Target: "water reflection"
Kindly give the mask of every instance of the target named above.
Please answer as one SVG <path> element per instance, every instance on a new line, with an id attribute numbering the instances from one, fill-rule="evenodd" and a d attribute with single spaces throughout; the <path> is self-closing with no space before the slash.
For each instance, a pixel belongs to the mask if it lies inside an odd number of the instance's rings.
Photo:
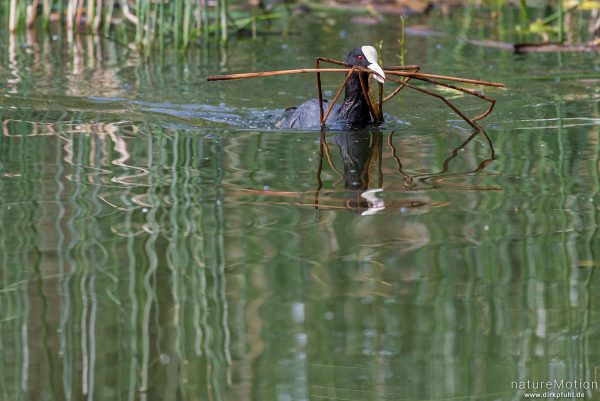
<path id="1" fill-rule="evenodd" d="M 231 359 L 229 346 L 219 345 L 228 335 L 228 301 L 224 294 L 222 220 L 219 204 L 209 191 L 198 192 L 198 185 L 218 185 L 204 151 L 213 159 L 215 139 L 183 137 L 181 133 L 163 131 L 158 127 L 117 124 L 85 124 L 79 121 L 37 124 L 12 118 L 3 121 L 1 219 L 13 223 L 0 229 L 2 249 L 2 278 L 0 330 L 6 352 L 2 353 L 2 371 L 14 365 L 1 381 L 3 397 L 9 399 L 63 399 L 100 398 L 139 399 L 162 394 L 173 400 L 187 392 L 183 370 L 209 366 L 204 390 L 212 383 L 225 383 Z M 170 147 L 176 151 L 155 152 Z"/>
<path id="2" fill-rule="evenodd" d="M 568 230 L 586 211 L 522 216 L 534 225 L 498 225 L 498 220 L 522 218 L 510 203 L 529 198 L 513 196 L 522 188 L 509 179 L 486 181 L 484 173 L 497 168 L 490 142 L 481 134 L 456 141 L 458 135 L 364 131 L 324 135 L 299 133 L 284 136 L 270 132 L 209 133 L 165 128 L 151 123 L 108 122 L 92 124 L 73 114 L 68 120 L 35 122 L 28 110 L 4 111 L 0 143 L 2 179 L 0 219 L 1 256 L 0 331 L 2 342 L 0 388 L 5 399 L 206 399 L 223 400 L 452 398 L 514 399 L 509 381 L 524 378 L 595 377 L 595 280 L 593 268 L 570 269 L 555 258 L 595 264 L 595 237 L 582 225 L 579 232 Z M 314 219 L 314 209 L 297 204 L 297 198 L 268 196 L 277 190 L 305 188 L 313 196 L 320 155 L 322 160 L 320 218 Z M 370 206 L 364 192 L 380 188 L 386 211 L 367 218 L 329 205 L 364 213 Z M 526 142 L 510 146 L 514 162 L 526 153 Z M 552 207 L 553 193 L 542 182 L 542 199 Z M 485 205 L 494 218 L 473 210 Z M 507 163 L 508 176 L 522 169 Z M 494 183 L 505 191 L 488 191 Z M 513 195 L 504 205 L 503 192 Z M 330 166 L 324 144 L 329 144 Z"/>
<path id="3" fill-rule="evenodd" d="M 320 144 L 320 164 L 321 166 L 325 148 L 330 165 L 344 180 L 344 186 L 348 191 L 348 199 L 345 203 L 351 210 L 363 214 L 372 214 L 385 208 L 382 200 L 378 199 L 375 194 L 381 190 L 381 166 L 379 162 L 381 158 L 382 133 L 377 130 L 354 130 L 338 133 L 333 137 L 332 142 L 338 146 L 343 165 L 343 172 L 339 171 L 332 162 L 329 148 L 325 134 L 321 133 Z M 374 185 L 374 189 L 369 190 L 370 178 L 370 169 L 372 162 L 376 165 L 378 180 Z M 318 173 L 319 190 L 322 185 L 320 169 Z M 318 197 L 315 203 L 318 204 Z"/>
<path id="4" fill-rule="evenodd" d="M 17 43 L 15 35 L 10 35 L 9 40 L 8 53 L 8 57 L 9 61 L 8 66 L 11 76 L 7 81 L 8 86 L 10 89 L 10 93 L 16 93 L 17 89 L 16 88 L 21 81 L 21 77 L 17 60 L 17 48 L 16 50 Z"/>
<path id="5" fill-rule="evenodd" d="M 343 166 L 343 171 L 337 168 L 333 159 L 325 132 L 321 133 L 319 145 L 319 166 L 317 174 L 317 190 L 315 196 L 315 208 L 337 207 L 318 202 L 323 183 L 322 175 L 324 159 L 326 159 L 330 168 L 343 178 L 347 199 L 344 203 L 350 210 L 363 215 L 371 215 L 386 210 L 420 208 L 443 205 L 441 203 L 431 202 L 424 198 L 405 201 L 384 200 L 380 196 L 385 194 L 383 161 L 385 157 L 383 153 L 383 132 L 377 129 L 372 130 L 354 130 L 336 133 L 330 141 L 338 147 Z M 495 159 L 495 151 L 491 140 L 485 130 L 475 131 L 458 146 L 447 150 L 449 156 L 443 160 L 441 170 L 436 172 L 412 173 L 404 167 L 399 150 L 394 143 L 394 131 L 387 134 L 387 149 L 397 165 L 397 171 L 391 174 L 399 174 L 402 178 L 401 187 L 387 188 L 393 191 L 418 191 L 443 188 L 466 191 L 501 191 L 498 186 L 463 185 L 458 187 L 447 179 L 463 178 L 479 174 Z M 451 172 L 450 164 L 476 137 L 483 137 L 489 148 L 488 157 L 480 161 L 476 167 L 465 171 Z M 397 180 L 391 180 L 395 185 Z M 418 170 L 423 166 L 416 166 Z"/>
<path id="6" fill-rule="evenodd" d="M 430 125 L 407 125 L 397 132 L 284 132 L 201 125 L 185 114 L 153 113 L 159 105 L 210 113 L 224 98 L 237 100 L 232 110 L 277 108 L 270 97 L 258 106 L 242 93 L 257 89 L 243 84 L 239 98 L 200 86 L 203 74 L 193 69 L 210 58 L 204 53 L 145 64 L 119 44 L 82 38 L 73 42 L 81 54 L 69 53 L 59 40 L 40 39 L 31 55 L 24 37 L 6 49 L 9 68 L 1 72 L 9 83 L 0 103 L 0 398 L 7 400 L 119 399 L 124 400 L 281 400 L 340 399 L 346 400 L 437 399 L 517 400 L 521 395 L 510 386 L 512 380 L 596 379 L 598 370 L 598 226 L 599 161 L 598 103 L 587 82 L 555 83 L 550 97 L 546 83 L 513 88 L 516 96 L 499 101 L 498 117 L 509 116 L 488 131 L 490 137 L 447 126 L 447 115 L 430 115 Z M 226 63 L 250 63 L 253 70 L 262 50 L 238 51 L 251 45 L 238 43 Z M 433 63 L 461 66 L 445 48 L 425 46 Z M 521 68 L 546 69 L 545 61 L 522 61 Z M 526 109 L 528 96 L 543 100 L 540 107 Z M 508 75 L 514 64 L 498 57 L 498 63 Z M 286 86 L 264 91 L 298 93 Z M 332 47 L 343 39 L 331 38 Z"/>
<path id="7" fill-rule="evenodd" d="M 399 173 L 403 175 L 404 179 L 404 185 L 406 189 L 430 189 L 439 188 L 445 180 L 445 178 L 464 177 L 477 174 L 483 171 L 489 164 L 495 160 L 495 150 L 492 141 L 484 129 L 475 131 L 463 142 L 458 146 L 448 150 L 449 156 L 444 159 L 442 163 L 442 169 L 438 172 L 432 172 L 420 174 L 411 174 L 405 170 L 397 149 L 393 143 L 392 139 L 393 131 L 388 138 L 388 144 L 392 149 L 392 155 L 397 163 Z M 489 148 L 488 153 L 488 157 L 483 159 L 474 169 L 450 174 L 450 163 L 458 156 L 460 151 L 463 151 L 476 137 L 483 137 Z M 470 190 L 502 190 L 498 187 L 488 188 L 476 186 L 466 186 L 458 189 L 467 191 Z"/>

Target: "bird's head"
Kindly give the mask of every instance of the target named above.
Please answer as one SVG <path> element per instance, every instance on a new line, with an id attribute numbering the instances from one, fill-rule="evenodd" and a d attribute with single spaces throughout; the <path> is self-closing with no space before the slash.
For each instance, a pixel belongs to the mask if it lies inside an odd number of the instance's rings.
<path id="1" fill-rule="evenodd" d="M 374 72 L 373 77 L 375 79 L 380 83 L 384 83 L 385 77 L 385 73 L 379 65 L 377 61 L 378 61 L 378 54 L 376 49 L 372 46 L 363 46 L 354 49 L 350 52 L 346 59 L 346 63 L 352 66 L 360 66 L 365 67 L 370 70 Z"/>

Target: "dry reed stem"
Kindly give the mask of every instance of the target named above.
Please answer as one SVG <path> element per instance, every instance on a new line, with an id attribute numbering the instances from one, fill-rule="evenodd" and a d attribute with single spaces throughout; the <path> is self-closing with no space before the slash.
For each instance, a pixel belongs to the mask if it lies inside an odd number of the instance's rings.
<path id="1" fill-rule="evenodd" d="M 361 75 L 360 81 L 361 87 L 374 121 L 378 123 L 383 121 L 382 104 L 395 96 L 402 88 L 407 87 L 440 99 L 460 117 L 472 127 L 477 130 L 482 130 L 475 122 L 485 117 L 491 113 L 495 104 L 495 100 L 476 91 L 446 83 L 441 81 L 451 81 L 479 85 L 497 87 L 505 87 L 502 83 L 442 75 L 435 74 L 419 73 L 420 66 L 413 65 L 409 66 L 394 66 L 382 68 L 386 75 L 393 75 L 405 77 L 403 81 L 396 80 L 388 76 L 387 80 L 401 85 L 388 95 L 383 97 L 382 85 L 380 83 L 379 102 L 375 101 L 370 95 L 368 83 L 365 83 Z M 316 60 L 316 68 L 310 68 L 233 74 L 208 76 L 206 81 L 231 80 L 285 75 L 303 73 L 317 73 L 317 86 L 320 104 L 320 117 L 321 125 L 324 126 L 327 119 L 344 86 L 353 72 L 359 72 L 371 75 L 378 74 L 366 68 L 358 66 L 351 66 L 344 62 L 319 56 Z M 409 79 L 415 79 L 430 83 L 434 85 L 445 87 L 478 97 L 491 103 L 490 107 L 484 112 L 472 119 L 468 117 L 443 96 L 431 91 L 409 84 Z M 340 86 L 326 113 L 324 113 L 322 104 L 323 100 L 320 75 L 323 72 L 347 73 L 345 80 Z M 326 62 L 352 68 L 320 68 L 320 61 Z"/>
<path id="2" fill-rule="evenodd" d="M 435 97 L 439 99 L 443 102 L 449 107 L 459 116 L 473 128 L 478 131 L 482 129 L 477 125 L 477 124 L 458 109 L 453 103 L 449 101 L 443 96 L 436 93 L 401 81 L 395 80 L 390 78 L 391 81 L 415 90 L 429 95 Z"/>
<path id="3" fill-rule="evenodd" d="M 391 99 L 399 93 L 404 87 L 403 85 L 399 85 L 396 89 L 394 89 L 391 93 L 384 97 L 382 101 L 385 102 L 389 101 Z M 418 72 L 420 68 L 420 66 L 410 66 L 412 71 L 410 72 Z M 411 79 L 410 77 L 406 77 L 403 82 L 407 82 Z"/>
<path id="4" fill-rule="evenodd" d="M 406 72 L 402 71 L 388 70 L 384 69 L 384 71 L 387 74 L 403 76 L 407 77 L 420 78 L 429 78 L 433 79 L 453 81 L 473 84 L 478 85 L 498 87 L 504 87 L 504 84 L 500 83 L 480 80 L 449 76 L 442 75 L 413 72 Z"/>
<path id="5" fill-rule="evenodd" d="M 207 77 L 207 81 L 233 80 L 238 79 L 242 79 L 264 77 L 277 76 L 290 74 L 307 73 L 336 72 L 340 73 L 344 73 L 351 70 L 347 68 L 343 69 L 333 68 L 307 68 L 303 69 L 279 70 L 262 72 L 248 73 L 244 73 L 224 75 L 215 75 Z"/>
<path id="6" fill-rule="evenodd" d="M 329 115 L 332 110 L 334 105 L 338 99 L 345 85 L 351 76 L 354 70 L 352 69 L 347 75 L 345 79 L 338 89 L 326 112 L 324 116 L 323 116 L 321 120 L 321 124 L 324 125 Z"/>
<path id="7" fill-rule="evenodd" d="M 12 0 L 10 1 L 9 20 L 9 31 L 11 32 L 15 32 L 17 27 L 17 0 Z"/>

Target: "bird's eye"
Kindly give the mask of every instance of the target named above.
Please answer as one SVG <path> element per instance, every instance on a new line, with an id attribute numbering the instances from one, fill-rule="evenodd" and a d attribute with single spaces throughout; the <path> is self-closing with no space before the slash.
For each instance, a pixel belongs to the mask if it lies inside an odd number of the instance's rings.
<path id="1" fill-rule="evenodd" d="M 357 60 L 361 60 L 361 61 L 365 58 L 361 55 L 358 55 L 357 58 Z"/>

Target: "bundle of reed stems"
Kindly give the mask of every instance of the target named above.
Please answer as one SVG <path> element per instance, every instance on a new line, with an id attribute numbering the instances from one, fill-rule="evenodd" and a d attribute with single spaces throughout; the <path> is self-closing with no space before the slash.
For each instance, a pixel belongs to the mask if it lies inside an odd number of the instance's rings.
<path id="1" fill-rule="evenodd" d="M 220 40 L 226 40 L 228 36 L 228 0 L 55 0 L 3 0 L 7 12 L 8 26 L 11 33 L 21 29 L 31 29 L 39 19 L 46 28 L 51 21 L 61 23 L 70 31 L 84 30 L 108 34 L 117 24 L 126 23 L 134 26 L 138 47 L 149 47 L 157 43 L 163 46 L 165 37 L 172 38 L 178 48 L 187 47 L 193 39 L 213 35 Z"/>

